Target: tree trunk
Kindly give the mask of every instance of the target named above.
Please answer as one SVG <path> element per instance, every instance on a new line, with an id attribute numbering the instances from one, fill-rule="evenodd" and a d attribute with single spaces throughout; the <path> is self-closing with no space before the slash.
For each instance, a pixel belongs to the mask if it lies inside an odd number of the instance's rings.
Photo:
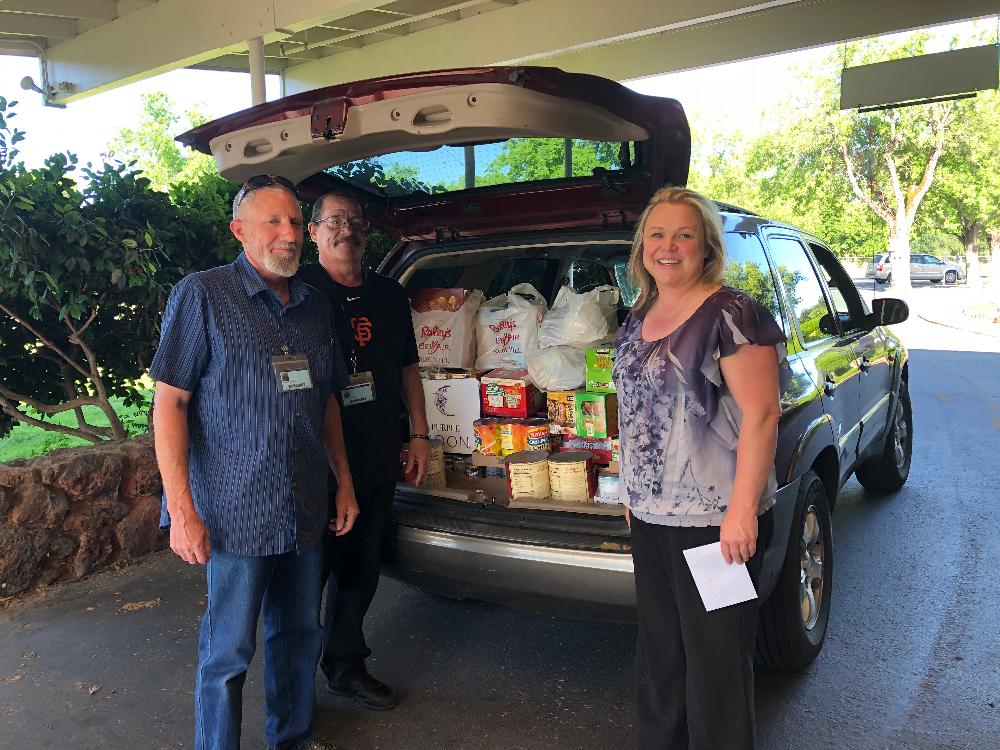
<path id="1" fill-rule="evenodd" d="M 994 299 L 1000 300 L 1000 226 L 987 228 L 987 234 L 990 251 L 990 285 L 994 293 Z"/>
<path id="2" fill-rule="evenodd" d="M 966 271 L 966 283 L 970 286 L 981 286 L 981 274 L 979 266 L 978 241 L 981 225 L 981 221 L 973 221 L 969 223 L 963 222 L 961 241 L 965 249 Z"/>
<path id="3" fill-rule="evenodd" d="M 912 287 L 910 276 L 910 238 L 912 225 L 904 221 L 897 221 L 895 226 L 890 227 L 890 232 L 888 244 L 888 251 L 890 255 L 892 282 L 896 294 L 906 296 Z"/>

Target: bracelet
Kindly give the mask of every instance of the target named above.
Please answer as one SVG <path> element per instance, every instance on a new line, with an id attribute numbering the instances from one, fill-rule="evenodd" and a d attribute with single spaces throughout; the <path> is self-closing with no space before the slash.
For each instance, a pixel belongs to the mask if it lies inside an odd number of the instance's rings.
<path id="1" fill-rule="evenodd" d="M 410 435 L 410 440 L 415 439 L 430 440 L 430 436 L 427 434 L 417 434 L 415 433 Z"/>

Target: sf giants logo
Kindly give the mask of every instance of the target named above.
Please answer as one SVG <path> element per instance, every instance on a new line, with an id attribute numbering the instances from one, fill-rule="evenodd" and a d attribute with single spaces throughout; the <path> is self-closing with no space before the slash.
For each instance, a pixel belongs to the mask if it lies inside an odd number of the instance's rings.
<path id="1" fill-rule="evenodd" d="M 351 324 L 354 331 L 354 337 L 360 347 L 363 348 L 373 339 L 373 327 L 371 321 L 365 316 L 351 319 Z"/>

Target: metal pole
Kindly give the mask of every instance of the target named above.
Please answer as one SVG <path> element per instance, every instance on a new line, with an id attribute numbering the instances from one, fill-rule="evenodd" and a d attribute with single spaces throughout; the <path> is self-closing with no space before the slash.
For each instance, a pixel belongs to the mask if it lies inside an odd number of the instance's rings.
<path id="1" fill-rule="evenodd" d="M 564 177 L 573 177 L 572 151 L 573 147 L 573 139 L 564 139 Z"/>
<path id="2" fill-rule="evenodd" d="M 249 54 L 249 67 L 251 82 L 252 105 L 257 105 L 266 102 L 264 55 L 264 43 L 262 37 L 256 37 L 248 40 Z"/>

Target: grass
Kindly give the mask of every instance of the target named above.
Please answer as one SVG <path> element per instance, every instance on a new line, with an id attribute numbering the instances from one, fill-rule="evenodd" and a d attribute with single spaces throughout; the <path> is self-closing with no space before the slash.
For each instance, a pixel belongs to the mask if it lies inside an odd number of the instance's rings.
<path id="1" fill-rule="evenodd" d="M 93 445 L 89 441 L 26 424 L 18 423 L 10 434 L 0 440 L 0 463 L 40 456 L 59 448 Z M 145 391 L 144 396 L 144 403 L 137 407 L 125 407 L 120 399 L 111 398 L 112 404 L 130 436 L 144 434 L 148 429 L 148 414 L 152 391 Z M 97 426 L 108 426 L 107 417 L 96 407 L 88 406 L 83 409 L 87 423 Z M 63 412 L 45 420 L 65 426 L 76 427 L 76 416 L 71 412 Z M 29 415 L 38 418 L 42 417 L 37 413 L 32 413 L 29 409 Z"/>

